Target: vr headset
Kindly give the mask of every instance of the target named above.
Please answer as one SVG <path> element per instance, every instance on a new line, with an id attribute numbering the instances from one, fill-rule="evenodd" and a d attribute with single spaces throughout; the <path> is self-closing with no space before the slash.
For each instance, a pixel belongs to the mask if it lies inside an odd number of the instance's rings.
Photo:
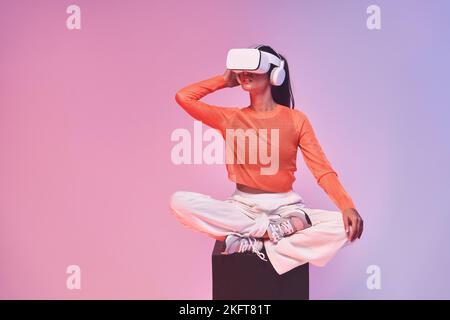
<path id="1" fill-rule="evenodd" d="M 235 48 L 228 51 L 226 63 L 226 68 L 238 73 L 240 73 L 244 71 L 261 74 L 268 72 L 271 64 L 277 66 L 271 71 L 270 78 L 271 85 L 279 86 L 283 83 L 285 79 L 284 60 L 270 53 L 264 51 L 260 51 L 258 48 Z"/>

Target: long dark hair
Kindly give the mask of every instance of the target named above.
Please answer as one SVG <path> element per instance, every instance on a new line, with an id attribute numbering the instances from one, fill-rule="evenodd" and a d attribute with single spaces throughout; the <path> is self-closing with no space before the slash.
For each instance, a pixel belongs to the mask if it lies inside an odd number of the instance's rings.
<path id="1" fill-rule="evenodd" d="M 291 82 L 288 63 L 285 57 L 279 53 L 275 51 L 272 47 L 265 45 L 256 45 L 251 48 L 256 48 L 261 51 L 267 52 L 279 57 L 284 60 L 285 64 L 284 65 L 285 72 L 286 74 L 284 82 L 281 86 L 277 86 L 271 85 L 271 91 L 272 97 L 276 103 L 294 109 L 295 105 L 294 95 L 293 97 Z M 276 65 L 271 64 L 270 68 L 267 74 L 270 76 L 271 72 Z"/>

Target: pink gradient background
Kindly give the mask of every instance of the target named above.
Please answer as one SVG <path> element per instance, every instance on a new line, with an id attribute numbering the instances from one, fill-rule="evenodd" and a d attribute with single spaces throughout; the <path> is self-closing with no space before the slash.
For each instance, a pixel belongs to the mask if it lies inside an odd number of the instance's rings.
<path id="1" fill-rule="evenodd" d="M 0 299 L 75 299 L 110 298 L 139 299 L 211 299 L 211 251 L 215 241 L 180 225 L 169 212 L 169 195 L 178 190 L 192 190 L 223 199 L 233 191 L 234 185 L 227 180 L 224 165 L 172 165 L 170 133 L 177 128 L 193 129 L 193 121 L 174 101 L 176 91 L 186 85 L 224 72 L 227 49 L 265 42 L 288 58 L 297 107 L 310 116 L 321 144 L 366 222 L 363 239 L 342 251 L 325 268 L 311 268 L 311 299 L 450 298 L 448 269 L 450 264 L 448 224 L 450 217 L 446 202 L 450 188 L 448 135 L 449 77 L 449 3 L 444 1 L 221 1 L 29 1 L 4 1 L 0 2 Z M 336 209 L 316 183 L 300 157 L 295 188 L 311 207 Z M 244 106 L 249 102 L 246 92 L 238 88 L 222 90 L 204 99 L 214 104 Z M 374 3 L 382 8 L 382 31 L 369 31 L 365 24 L 367 6 Z M 82 30 L 66 30 L 66 7 L 74 2 L 81 7 Z M 65 268 L 74 263 L 82 269 L 82 290 L 67 290 Z M 382 290 L 366 289 L 366 268 L 373 263 L 382 269 Z"/>

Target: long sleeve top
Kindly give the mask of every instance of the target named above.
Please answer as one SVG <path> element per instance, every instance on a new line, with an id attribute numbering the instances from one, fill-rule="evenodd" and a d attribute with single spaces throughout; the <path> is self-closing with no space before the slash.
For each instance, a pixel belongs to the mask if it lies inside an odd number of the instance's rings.
<path id="1" fill-rule="evenodd" d="M 290 192 L 295 178 L 297 151 L 301 150 L 304 161 L 319 185 L 326 193 L 336 206 L 342 211 L 348 208 L 355 208 L 353 201 L 340 182 L 337 173 L 330 163 L 320 145 L 310 121 L 304 112 L 278 104 L 271 111 L 257 111 L 249 106 L 241 108 L 235 107 L 225 107 L 208 104 L 199 99 L 215 91 L 227 87 L 223 75 L 217 75 L 207 79 L 191 84 L 179 90 L 175 96 L 175 100 L 189 115 L 210 127 L 218 130 L 226 141 L 227 151 L 226 169 L 230 180 L 247 186 L 270 192 Z M 239 133 L 243 139 L 246 143 L 239 143 Z"/>

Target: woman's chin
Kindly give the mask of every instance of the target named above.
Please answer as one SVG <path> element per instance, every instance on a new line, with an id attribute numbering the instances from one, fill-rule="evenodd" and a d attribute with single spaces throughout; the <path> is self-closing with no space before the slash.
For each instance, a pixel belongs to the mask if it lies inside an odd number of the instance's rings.
<path id="1" fill-rule="evenodd" d="M 241 84 L 242 89 L 246 91 L 250 91 L 252 90 L 252 86 L 249 84 Z"/>

